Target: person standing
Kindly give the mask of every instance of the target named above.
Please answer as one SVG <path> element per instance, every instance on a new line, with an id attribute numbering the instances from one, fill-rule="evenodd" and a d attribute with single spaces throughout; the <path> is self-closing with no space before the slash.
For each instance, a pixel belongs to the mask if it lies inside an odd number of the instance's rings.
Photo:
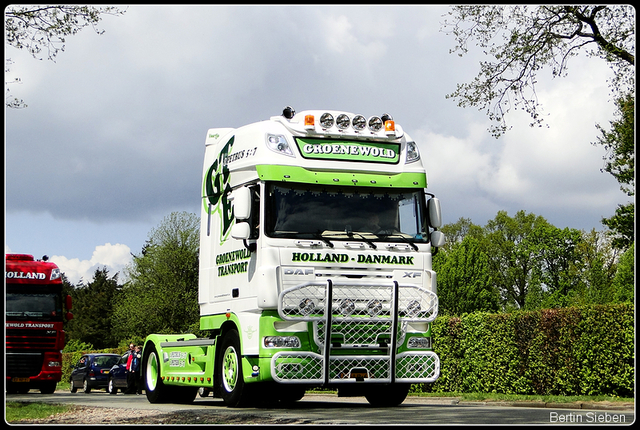
<path id="1" fill-rule="evenodd" d="M 131 366 L 131 370 L 132 376 L 134 383 L 133 387 L 137 394 L 142 394 L 141 386 L 140 371 L 140 365 L 142 354 L 142 348 L 139 346 L 137 346 L 133 355 Z"/>
<path id="2" fill-rule="evenodd" d="M 127 386 L 126 391 L 125 389 L 124 394 L 133 394 L 135 387 L 135 376 L 131 369 L 131 368 L 135 354 L 135 346 L 132 342 L 129 347 L 126 366 Z"/>

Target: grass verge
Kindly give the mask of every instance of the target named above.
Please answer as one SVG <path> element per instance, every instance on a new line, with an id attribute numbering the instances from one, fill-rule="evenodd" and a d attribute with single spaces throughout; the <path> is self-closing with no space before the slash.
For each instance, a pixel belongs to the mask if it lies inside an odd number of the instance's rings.
<path id="1" fill-rule="evenodd" d="M 10 401 L 6 402 L 5 415 L 6 421 L 10 423 L 23 420 L 40 419 L 46 418 L 52 415 L 66 412 L 74 408 L 72 405 L 61 405 L 32 402 L 14 402 Z"/>

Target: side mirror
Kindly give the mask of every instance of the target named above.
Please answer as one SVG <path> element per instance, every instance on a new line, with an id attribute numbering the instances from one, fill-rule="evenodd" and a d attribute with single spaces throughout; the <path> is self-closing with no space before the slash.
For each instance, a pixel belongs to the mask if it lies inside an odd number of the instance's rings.
<path id="1" fill-rule="evenodd" d="M 70 295 L 66 295 L 65 302 L 66 307 L 67 311 L 70 311 L 72 308 L 72 298 Z"/>
<path id="2" fill-rule="evenodd" d="M 436 228 L 440 228 L 442 225 L 442 221 L 441 208 L 439 199 L 434 197 L 429 199 L 427 203 L 428 212 L 429 216 L 429 223 L 431 227 Z"/>
<path id="3" fill-rule="evenodd" d="M 251 194 L 251 190 L 247 187 L 243 187 L 236 190 L 232 192 L 233 201 L 233 205 L 234 215 L 237 220 L 246 220 L 250 218 L 251 214 L 252 198 Z"/>
<path id="4" fill-rule="evenodd" d="M 234 225 L 231 230 L 231 235 L 234 239 L 243 240 L 249 239 L 251 233 L 251 229 L 249 223 L 245 222 L 241 222 Z"/>
<path id="5" fill-rule="evenodd" d="M 436 247 L 437 248 L 441 247 L 445 244 L 446 240 L 445 234 L 440 231 L 433 231 L 431 234 L 430 238 L 432 247 Z"/>

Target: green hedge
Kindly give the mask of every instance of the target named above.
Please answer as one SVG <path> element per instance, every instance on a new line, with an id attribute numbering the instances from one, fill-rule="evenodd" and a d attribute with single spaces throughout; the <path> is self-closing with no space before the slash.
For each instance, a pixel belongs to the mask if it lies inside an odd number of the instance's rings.
<path id="1" fill-rule="evenodd" d="M 441 375 L 436 383 L 415 388 L 422 391 L 554 395 L 608 395 L 633 397 L 634 383 L 634 307 L 630 304 L 578 307 L 503 314 L 474 313 L 456 317 L 440 316 L 433 324 L 434 349 L 441 359 Z"/>
<path id="2" fill-rule="evenodd" d="M 66 353 L 62 353 L 62 382 L 69 382 L 69 380 L 73 366 L 78 362 L 82 355 L 90 353 L 113 353 L 121 355 L 127 350 L 127 347 L 121 347 L 117 348 L 110 348 L 98 350 L 82 351 L 78 351 Z"/>

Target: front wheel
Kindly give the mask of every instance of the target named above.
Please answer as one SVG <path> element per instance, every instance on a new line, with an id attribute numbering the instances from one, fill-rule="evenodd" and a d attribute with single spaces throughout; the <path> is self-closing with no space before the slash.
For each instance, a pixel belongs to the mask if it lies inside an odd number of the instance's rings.
<path id="1" fill-rule="evenodd" d="M 47 382 L 49 383 L 45 383 L 40 386 L 40 392 L 43 394 L 52 394 L 56 391 L 57 383 L 58 382 Z"/>
<path id="2" fill-rule="evenodd" d="M 70 378 L 70 392 L 72 393 L 76 393 L 78 389 L 79 388 L 74 385 L 74 382 L 72 378 Z"/>
<path id="3" fill-rule="evenodd" d="M 163 383 L 161 379 L 160 368 L 160 363 L 155 346 L 149 342 L 147 347 L 145 345 L 145 354 L 142 365 L 143 377 L 143 381 L 147 398 L 150 403 L 162 403 L 168 401 L 168 395 L 167 388 Z M 148 348 L 148 353 L 146 352 Z"/>
<path id="4" fill-rule="evenodd" d="M 410 384 L 394 384 L 385 386 L 373 388 L 369 393 L 365 394 L 365 397 L 372 406 L 379 407 L 392 407 L 400 405 L 406 398 L 410 388 Z"/>
<path id="5" fill-rule="evenodd" d="M 107 390 L 109 394 L 113 395 L 117 394 L 117 387 L 115 386 L 115 382 L 112 377 L 110 377 L 108 383 L 108 385 Z"/>
<path id="6" fill-rule="evenodd" d="M 226 333 L 223 338 L 221 345 L 222 354 L 219 357 L 218 369 L 220 370 L 219 385 L 221 396 L 225 404 L 230 407 L 236 407 L 245 406 L 250 400 L 250 391 L 244 381 L 242 369 L 242 361 L 240 350 L 240 342 L 237 330 L 233 329 Z"/>

